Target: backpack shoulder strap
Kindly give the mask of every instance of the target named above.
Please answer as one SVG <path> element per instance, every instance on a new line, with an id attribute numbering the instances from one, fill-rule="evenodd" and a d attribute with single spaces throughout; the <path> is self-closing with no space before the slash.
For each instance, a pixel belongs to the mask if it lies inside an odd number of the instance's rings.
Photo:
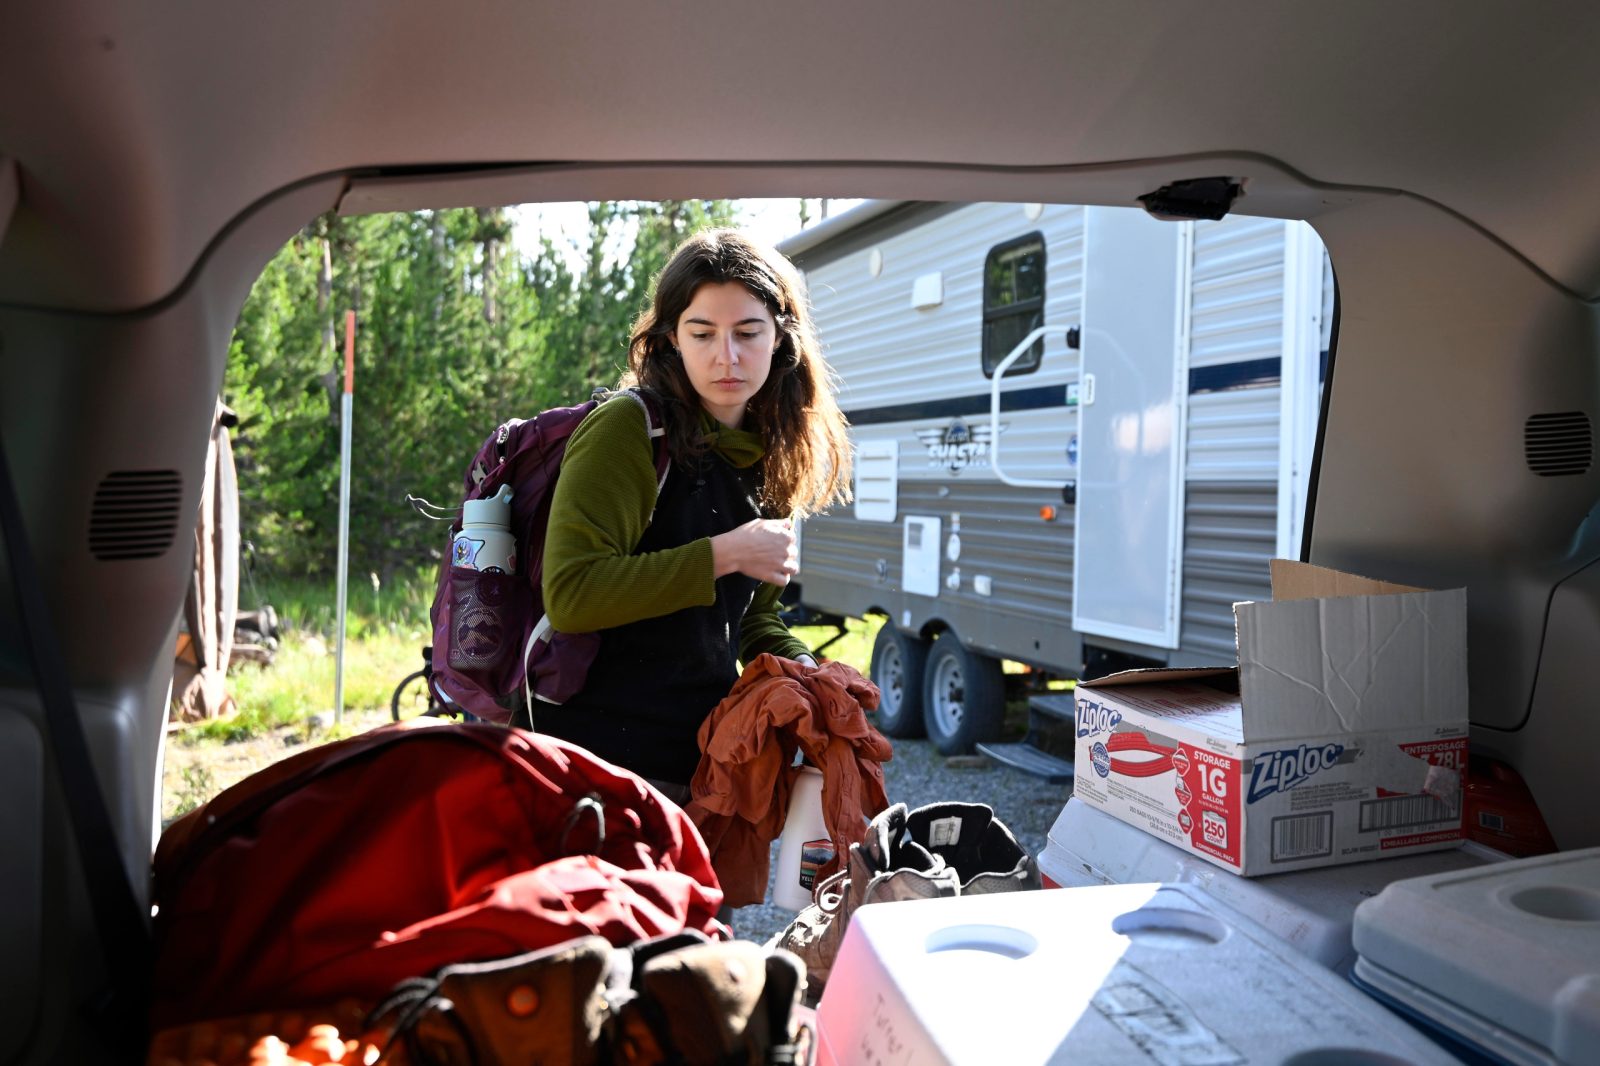
<path id="1" fill-rule="evenodd" d="M 591 401 L 590 411 L 613 395 L 626 395 L 641 407 L 644 413 L 648 435 L 652 445 L 655 469 L 657 475 L 656 490 L 658 498 L 664 486 L 671 467 L 671 456 L 666 444 L 664 420 L 659 402 L 653 394 L 636 386 L 617 393 L 603 394 L 597 391 L 595 400 Z M 522 682 L 523 704 L 529 714 L 525 727 L 532 731 L 536 729 L 532 713 L 535 702 L 529 670 L 530 658 L 537 643 L 548 638 L 553 631 L 547 614 L 543 614 L 531 629 L 522 649 Z"/>
<path id="2" fill-rule="evenodd" d="M 653 395 L 637 387 L 632 387 L 621 392 L 639 404 L 645 415 L 648 434 L 652 441 L 657 475 L 657 494 L 661 491 L 670 469 L 671 459 L 665 440 L 665 425 L 659 403 Z"/>

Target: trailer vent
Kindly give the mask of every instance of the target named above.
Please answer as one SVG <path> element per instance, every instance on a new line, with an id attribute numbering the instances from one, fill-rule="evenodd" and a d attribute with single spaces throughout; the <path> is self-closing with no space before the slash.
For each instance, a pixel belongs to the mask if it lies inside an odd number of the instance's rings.
<path id="1" fill-rule="evenodd" d="M 159 557 L 172 546 L 178 528 L 182 494 L 181 477 L 170 469 L 149 471 L 117 471 L 106 476 L 96 489 L 89 526 L 89 547 L 95 558 L 105 561 L 132 560 Z"/>
<path id="2" fill-rule="evenodd" d="M 1559 476 L 1584 474 L 1591 468 L 1593 450 L 1591 424 L 1588 416 L 1582 412 L 1535 414 L 1528 418 L 1525 427 L 1525 451 L 1527 464 L 1532 472 L 1541 476 Z"/>
<path id="3" fill-rule="evenodd" d="M 898 441 L 892 440 L 858 441 L 855 465 L 855 517 L 861 521 L 892 522 L 897 518 L 898 492 Z"/>

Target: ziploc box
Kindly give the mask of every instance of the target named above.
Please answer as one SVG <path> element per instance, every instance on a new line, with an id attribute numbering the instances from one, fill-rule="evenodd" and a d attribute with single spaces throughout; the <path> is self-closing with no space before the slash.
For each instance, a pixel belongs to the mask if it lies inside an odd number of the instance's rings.
<path id="1" fill-rule="evenodd" d="M 1076 766 L 1074 797 L 1238 874 L 1257 875 L 1454 847 L 1462 841 L 1460 776 L 1467 757 L 1466 590 L 1430 591 L 1385 583 L 1300 563 L 1272 561 L 1273 602 L 1234 604 L 1239 667 L 1129 671 L 1078 684 L 1075 700 Z"/>

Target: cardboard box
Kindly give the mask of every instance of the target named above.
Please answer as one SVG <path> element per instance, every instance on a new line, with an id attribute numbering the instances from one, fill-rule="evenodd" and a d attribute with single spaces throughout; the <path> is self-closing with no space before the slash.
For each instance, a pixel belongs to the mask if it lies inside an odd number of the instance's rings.
<path id="1" fill-rule="evenodd" d="M 1462 841 L 1460 776 L 1467 756 L 1466 590 L 1430 591 L 1389 584 L 1299 563 L 1272 561 L 1273 602 L 1235 604 L 1239 666 L 1232 668 L 1132 670 L 1078 685 L 1075 701 L 1076 763 L 1074 797 L 1236 873 L 1256 875 L 1453 847 Z"/>

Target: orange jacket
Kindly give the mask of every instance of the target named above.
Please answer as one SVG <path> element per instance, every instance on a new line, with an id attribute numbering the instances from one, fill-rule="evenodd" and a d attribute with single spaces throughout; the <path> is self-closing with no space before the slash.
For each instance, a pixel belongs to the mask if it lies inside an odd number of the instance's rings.
<path id="1" fill-rule="evenodd" d="M 892 757 L 891 744 L 868 723 L 865 712 L 878 707 L 879 690 L 850 665 L 830 661 L 815 668 L 765 653 L 755 658 L 697 732 L 702 758 L 691 782 L 691 801 L 685 810 L 702 833 L 729 907 L 763 902 L 768 884 L 770 844 L 782 831 L 797 770 L 793 765 L 797 748 L 823 773 L 824 818 L 835 847 L 835 860 L 817 873 L 818 880 L 840 867 L 851 843 L 862 841 L 867 820 L 888 806 L 881 763 Z"/>

